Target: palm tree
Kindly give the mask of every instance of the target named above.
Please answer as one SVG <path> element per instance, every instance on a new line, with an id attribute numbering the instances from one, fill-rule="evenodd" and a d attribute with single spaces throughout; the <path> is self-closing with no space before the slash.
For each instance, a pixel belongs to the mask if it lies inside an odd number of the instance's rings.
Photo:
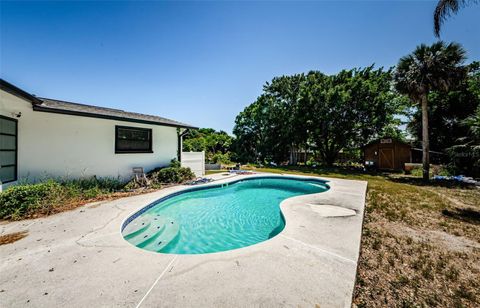
<path id="1" fill-rule="evenodd" d="M 470 3 L 474 2 L 478 2 L 478 0 L 439 0 L 435 9 L 434 14 L 434 30 L 436 37 L 440 37 L 441 26 L 446 19 L 453 14 L 456 14 L 459 10 L 461 8 Z"/>
<path id="2" fill-rule="evenodd" d="M 428 96 L 431 91 L 446 91 L 451 85 L 464 78 L 467 70 L 463 63 L 465 59 L 466 52 L 459 44 L 455 43 L 446 44 L 441 41 L 429 46 L 423 44 L 417 47 L 413 53 L 401 58 L 397 66 L 394 78 L 397 91 L 408 96 L 412 101 L 421 107 L 422 113 L 422 145 L 423 179 L 428 181 L 429 177 L 429 146 L 428 123 Z"/>

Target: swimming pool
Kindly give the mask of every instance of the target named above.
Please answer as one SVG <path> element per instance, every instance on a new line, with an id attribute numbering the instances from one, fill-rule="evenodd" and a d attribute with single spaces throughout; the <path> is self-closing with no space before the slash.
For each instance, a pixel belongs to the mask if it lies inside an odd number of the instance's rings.
<path id="1" fill-rule="evenodd" d="M 161 253 L 190 254 L 198 254 L 225 251 L 252 245 L 270 239 L 282 231 L 285 226 L 285 221 L 279 207 L 281 201 L 294 196 L 324 192 L 329 189 L 325 181 L 311 178 L 275 177 L 254 177 L 223 184 L 195 187 L 162 198 L 144 208 L 127 219 L 122 226 L 122 235 L 130 243 L 140 248 Z"/>

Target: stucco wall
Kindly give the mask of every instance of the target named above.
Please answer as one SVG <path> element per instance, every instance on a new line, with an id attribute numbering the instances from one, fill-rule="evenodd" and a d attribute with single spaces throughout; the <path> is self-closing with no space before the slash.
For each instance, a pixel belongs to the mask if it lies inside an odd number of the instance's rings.
<path id="1" fill-rule="evenodd" d="M 0 114 L 11 118 L 13 113 L 23 113 L 18 120 L 18 178 L 32 181 L 50 177 L 66 177 L 73 178 L 86 176 L 130 178 L 132 171 L 132 167 L 144 167 L 146 171 L 168 164 L 170 160 L 177 157 L 177 133 L 175 127 L 170 127 L 74 116 L 33 111 L 31 103 L 8 93 L 0 90 Z M 153 153 L 131 154 L 115 154 L 115 125 L 119 125 L 135 127 L 152 128 L 153 146 Z"/>

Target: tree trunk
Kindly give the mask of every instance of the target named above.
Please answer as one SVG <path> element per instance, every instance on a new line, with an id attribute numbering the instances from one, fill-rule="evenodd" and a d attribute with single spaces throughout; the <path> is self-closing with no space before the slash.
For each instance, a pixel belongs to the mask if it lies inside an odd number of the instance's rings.
<path id="1" fill-rule="evenodd" d="M 296 148 L 295 144 L 292 143 L 290 147 L 290 165 L 297 165 L 297 155 Z"/>
<path id="2" fill-rule="evenodd" d="M 429 160 L 429 138 L 428 115 L 428 102 L 427 93 L 421 97 L 422 119 L 422 149 L 423 153 L 422 157 L 423 169 L 423 180 L 428 182 L 429 178 L 429 169 L 430 165 Z"/>
<path id="3" fill-rule="evenodd" d="M 330 155 L 332 154 L 328 155 L 328 153 L 325 160 L 325 162 L 327 166 L 331 167 L 333 166 L 336 159 L 336 156 L 334 155 Z"/>

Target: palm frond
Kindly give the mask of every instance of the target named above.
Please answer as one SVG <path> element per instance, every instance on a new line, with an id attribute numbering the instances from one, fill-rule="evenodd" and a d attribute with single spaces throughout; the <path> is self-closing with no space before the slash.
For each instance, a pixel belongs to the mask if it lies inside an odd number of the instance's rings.
<path id="1" fill-rule="evenodd" d="M 467 5 L 471 3 L 478 3 L 478 0 L 439 0 L 434 12 L 434 30 L 435 36 L 440 37 L 441 27 L 445 20 L 452 15 L 457 13 L 460 9 Z"/>

